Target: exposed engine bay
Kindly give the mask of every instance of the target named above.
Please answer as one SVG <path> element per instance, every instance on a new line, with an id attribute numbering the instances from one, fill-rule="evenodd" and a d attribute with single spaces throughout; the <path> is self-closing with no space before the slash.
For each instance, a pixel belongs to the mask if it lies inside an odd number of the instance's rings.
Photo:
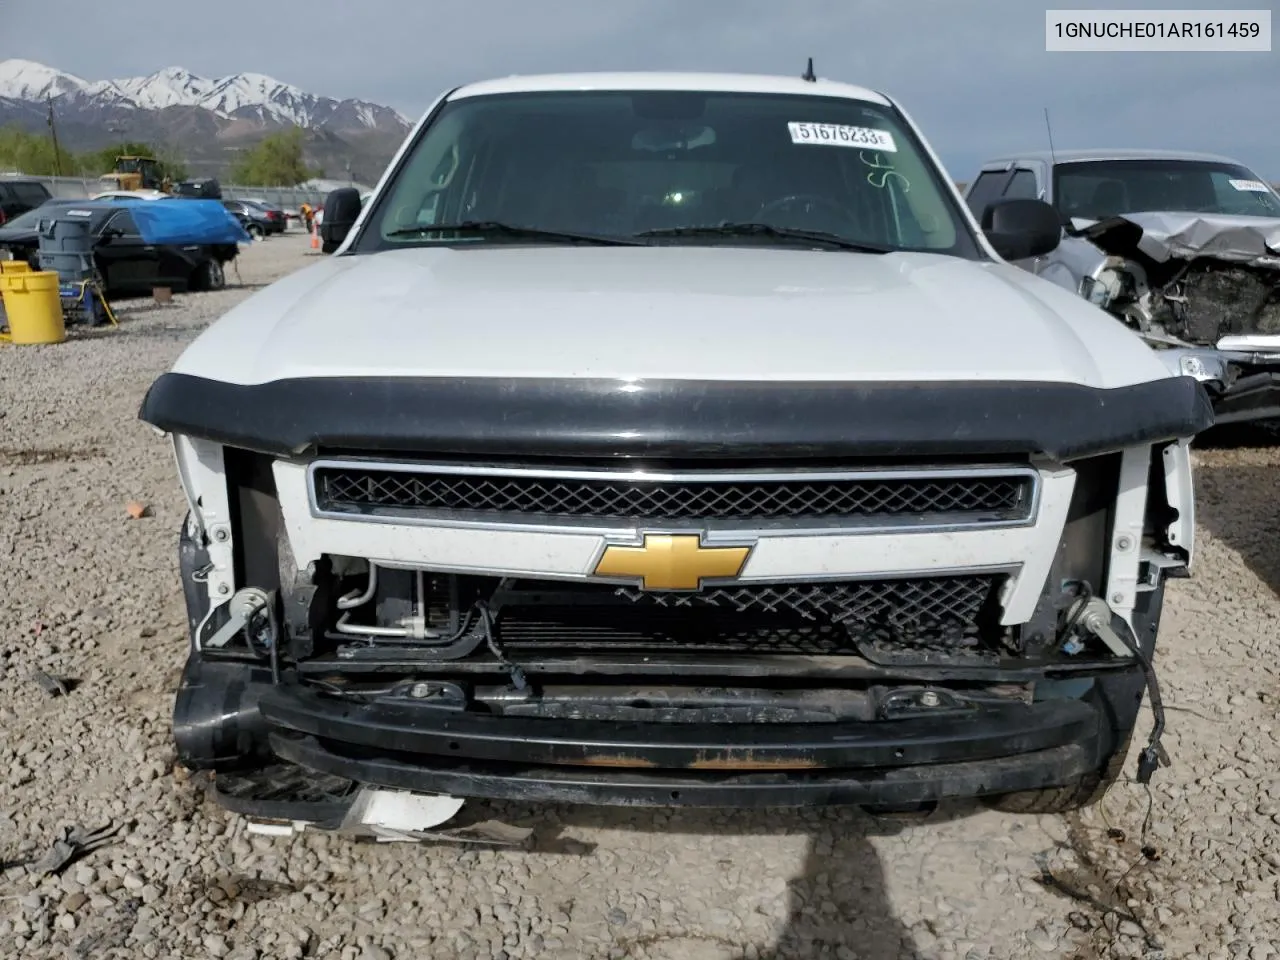
<path id="1" fill-rule="evenodd" d="M 1220 224 L 1218 231 L 1207 230 L 1203 220 L 1198 220 L 1197 244 L 1137 222 L 1146 218 L 1170 216 L 1157 214 L 1102 220 L 1078 232 L 1109 256 L 1104 264 L 1082 282 L 1081 295 L 1109 311 L 1153 343 L 1180 346 L 1215 346 L 1224 336 L 1280 336 L 1280 255 L 1270 252 L 1268 236 L 1259 243 L 1233 245 L 1221 240 L 1229 226 Z"/>

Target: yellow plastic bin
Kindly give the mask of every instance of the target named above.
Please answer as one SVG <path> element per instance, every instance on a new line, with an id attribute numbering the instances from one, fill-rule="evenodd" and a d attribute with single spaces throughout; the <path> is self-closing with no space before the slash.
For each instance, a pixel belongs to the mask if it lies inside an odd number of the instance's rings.
<path id="1" fill-rule="evenodd" d="M 9 260 L 0 260 L 0 275 L 14 273 L 27 273 L 32 271 L 27 261 L 14 259 Z"/>
<path id="2" fill-rule="evenodd" d="M 0 340 L 15 344 L 51 344 L 63 342 L 66 338 L 65 328 L 59 291 L 59 277 L 55 271 L 6 271 L 0 272 L 0 294 L 3 298 L 9 329 L 8 334 L 0 334 Z"/>

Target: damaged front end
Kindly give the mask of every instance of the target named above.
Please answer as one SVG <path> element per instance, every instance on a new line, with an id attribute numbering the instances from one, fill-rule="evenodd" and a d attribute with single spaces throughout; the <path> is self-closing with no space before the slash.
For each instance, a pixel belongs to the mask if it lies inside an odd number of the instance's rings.
<path id="1" fill-rule="evenodd" d="M 986 385 L 934 388 L 918 401 L 988 432 L 976 440 L 947 420 L 915 417 L 892 388 L 793 393 L 840 416 L 806 418 L 823 433 L 796 438 L 788 409 L 761 406 L 761 435 L 785 425 L 778 447 L 710 450 L 692 439 L 642 455 L 610 428 L 592 450 L 554 436 L 564 416 L 530 394 L 521 436 L 499 438 L 510 453 L 369 452 L 378 441 L 302 453 L 286 438 L 229 443 L 176 434 L 177 458 L 192 509 L 179 546 L 193 637 L 173 719 L 178 756 L 187 767 L 211 772 L 221 804 L 247 816 L 337 828 L 401 829 L 367 820 L 397 801 L 369 791 L 546 802 L 743 807 L 844 804 L 907 808 L 955 797 L 1057 795 L 1085 803 L 1117 778 L 1147 692 L 1158 721 L 1137 759 L 1140 779 L 1161 763 L 1159 701 L 1151 665 L 1166 579 L 1189 571 L 1194 529 L 1188 438 L 1209 421 L 1202 390 L 1184 378 L 1119 390 L 1013 385 L 989 408 Z M 871 434 L 877 426 L 926 454 L 889 453 Z M 1030 404 L 1053 430 L 1038 438 L 1023 435 Z M 675 425 L 689 388 L 682 388 L 663 415 Z M 161 408 L 149 421 L 173 429 L 177 417 Z M 440 405 L 403 405 L 430 418 Z"/>
<path id="2" fill-rule="evenodd" d="M 1194 377 L 1210 391 L 1218 424 L 1280 418 L 1280 252 L 1280 222 L 1258 217 L 1160 213 L 1141 213 L 1094 222 L 1068 231 L 1105 253 L 1105 258 L 1080 281 L 1079 294 L 1125 322 L 1156 349 L 1174 374 Z"/>

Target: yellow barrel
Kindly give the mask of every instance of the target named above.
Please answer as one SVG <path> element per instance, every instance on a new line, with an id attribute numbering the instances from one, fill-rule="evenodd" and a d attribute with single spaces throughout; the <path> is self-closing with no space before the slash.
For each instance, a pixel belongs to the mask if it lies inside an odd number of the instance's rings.
<path id="1" fill-rule="evenodd" d="M 21 260 L 13 259 L 11 260 L 0 260 L 0 275 L 11 273 L 23 273 L 30 272 L 30 266 L 27 261 Z"/>
<path id="2" fill-rule="evenodd" d="M 3 299 L 9 330 L 9 334 L 0 334 L 0 339 L 15 344 L 50 344 L 63 342 L 66 338 L 65 328 L 59 292 L 59 277 L 55 271 L 28 271 L 0 272 L 0 295 Z"/>

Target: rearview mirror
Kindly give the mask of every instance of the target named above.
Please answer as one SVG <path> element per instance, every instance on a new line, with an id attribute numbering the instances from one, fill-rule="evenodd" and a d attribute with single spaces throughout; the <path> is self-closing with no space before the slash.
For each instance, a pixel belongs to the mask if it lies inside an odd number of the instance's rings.
<path id="1" fill-rule="evenodd" d="M 323 220 L 321 226 L 322 252 L 327 254 L 336 251 L 345 240 L 361 211 L 360 193 L 357 189 L 348 187 L 335 190 L 328 194 L 323 205 Z"/>
<path id="2" fill-rule="evenodd" d="M 992 202 L 984 210 L 980 221 L 982 230 L 998 254 L 1006 260 L 1018 260 L 1044 255 L 1056 249 L 1061 241 L 1062 229 L 1061 219 L 1053 206 L 1041 200 L 1028 198 L 1010 198 Z"/>

